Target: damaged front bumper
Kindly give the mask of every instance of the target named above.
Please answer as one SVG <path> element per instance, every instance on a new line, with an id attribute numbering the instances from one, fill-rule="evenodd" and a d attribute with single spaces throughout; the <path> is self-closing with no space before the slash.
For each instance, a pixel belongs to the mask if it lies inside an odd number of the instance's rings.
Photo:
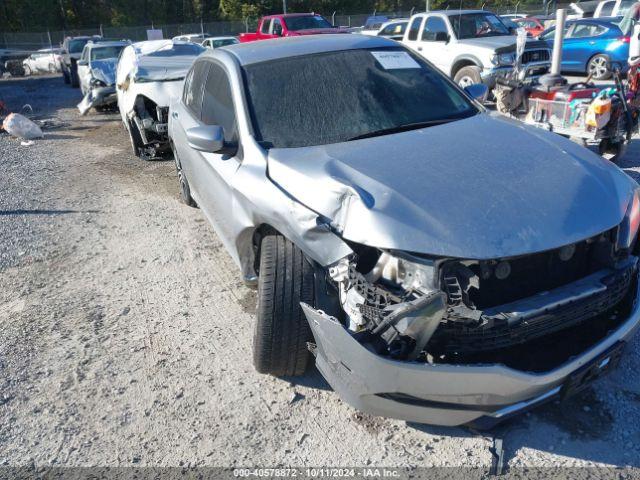
<path id="1" fill-rule="evenodd" d="M 105 87 L 94 87 L 89 90 L 81 102 L 77 106 L 81 115 L 86 115 L 91 108 L 92 108 L 115 104 L 117 101 L 117 96 L 115 86 L 109 86 Z"/>
<path id="2" fill-rule="evenodd" d="M 415 422 L 451 426 L 469 424 L 482 428 L 487 428 L 505 419 L 565 393 L 571 393 L 579 389 L 577 383 L 587 383 L 615 365 L 625 342 L 634 334 L 640 323 L 640 308 L 637 303 L 638 283 L 634 282 L 630 312 L 608 335 L 562 364 L 548 371 L 536 373 L 517 370 L 498 363 L 490 364 L 434 364 L 394 360 L 373 353 L 356 340 L 338 320 L 305 304 L 302 307 L 311 327 L 316 343 L 314 350 L 317 367 L 332 387 L 344 400 L 363 412 Z"/>
<path id="3" fill-rule="evenodd" d="M 523 66 L 519 72 L 517 80 L 526 83 L 532 83 L 545 74 L 549 72 L 550 68 L 550 62 L 546 61 L 542 61 L 538 62 L 531 62 Z M 513 71 L 513 66 L 499 66 L 496 67 L 485 69 L 481 72 L 481 78 L 483 83 L 490 89 L 495 88 L 498 78 L 508 78 Z"/>

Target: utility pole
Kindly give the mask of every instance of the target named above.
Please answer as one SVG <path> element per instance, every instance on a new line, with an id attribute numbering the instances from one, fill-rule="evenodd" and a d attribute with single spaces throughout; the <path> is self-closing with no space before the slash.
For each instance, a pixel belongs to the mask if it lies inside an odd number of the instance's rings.
<path id="1" fill-rule="evenodd" d="M 430 7 L 429 2 L 430 4 L 429 0 L 425 0 L 425 10 L 426 12 L 430 11 Z"/>
<path id="2" fill-rule="evenodd" d="M 283 13 L 286 14 L 287 12 L 287 5 L 286 0 L 283 0 Z"/>

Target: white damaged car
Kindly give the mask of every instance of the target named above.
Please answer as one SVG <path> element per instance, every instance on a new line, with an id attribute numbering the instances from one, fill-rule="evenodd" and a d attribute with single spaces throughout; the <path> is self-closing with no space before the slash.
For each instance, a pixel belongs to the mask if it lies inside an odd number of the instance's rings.
<path id="1" fill-rule="evenodd" d="M 167 125 L 170 99 L 181 95 L 184 78 L 197 56 L 206 51 L 204 47 L 189 42 L 166 40 L 137 42 L 123 50 L 116 71 L 116 89 L 118 106 L 124 125 L 128 130 L 134 155 L 144 159 L 152 159 L 168 150 Z"/>

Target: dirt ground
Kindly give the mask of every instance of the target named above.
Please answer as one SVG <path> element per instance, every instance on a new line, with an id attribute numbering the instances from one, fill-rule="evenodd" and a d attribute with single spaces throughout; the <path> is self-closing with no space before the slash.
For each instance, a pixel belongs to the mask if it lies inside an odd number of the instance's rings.
<path id="1" fill-rule="evenodd" d="M 640 466 L 640 339 L 633 339 L 617 371 L 565 404 L 552 403 L 520 417 L 482 436 L 463 428 L 432 427 L 363 415 L 341 401 L 314 369 L 301 379 L 289 381 L 256 374 L 251 363 L 250 344 L 256 293 L 242 285 L 240 274 L 200 211 L 179 203 L 177 179 L 172 161 L 145 162 L 133 157 L 118 115 L 93 113 L 81 118 L 75 108 L 81 95 L 54 76 L 0 81 L 0 99 L 14 112 L 29 102 L 36 118 L 48 120 L 45 138 L 28 147 L 0 133 L 0 466 L 387 466 L 391 467 L 458 466 L 490 468 L 492 437 L 502 437 L 509 468 L 555 466 Z M 635 140 L 621 164 L 632 177 L 640 174 L 640 142 Z M 598 470 L 582 470 L 581 476 L 598 476 Z"/>

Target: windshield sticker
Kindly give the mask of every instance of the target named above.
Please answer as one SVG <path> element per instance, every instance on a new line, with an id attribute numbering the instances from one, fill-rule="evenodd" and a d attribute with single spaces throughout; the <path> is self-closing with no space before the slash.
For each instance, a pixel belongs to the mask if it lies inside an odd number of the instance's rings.
<path id="1" fill-rule="evenodd" d="M 392 51 L 390 52 L 384 51 L 372 52 L 371 53 L 382 67 L 387 70 L 397 69 L 420 68 L 420 66 L 407 52 L 399 51 Z"/>

